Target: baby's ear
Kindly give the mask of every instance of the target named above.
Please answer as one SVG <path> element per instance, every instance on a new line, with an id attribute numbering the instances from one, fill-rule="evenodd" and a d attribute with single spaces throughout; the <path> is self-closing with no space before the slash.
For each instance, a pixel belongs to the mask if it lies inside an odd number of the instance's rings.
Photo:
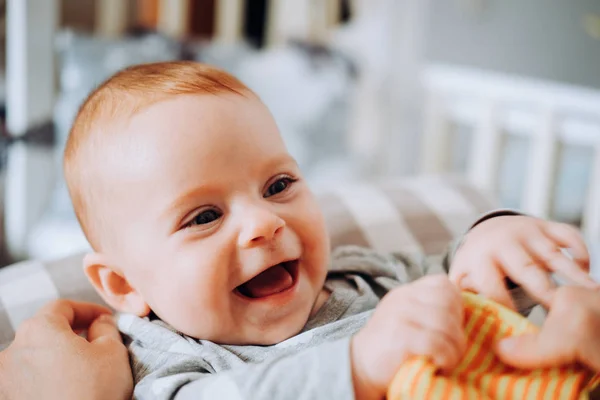
<path id="1" fill-rule="evenodd" d="M 124 275 L 111 266 L 106 257 L 100 253 L 93 253 L 85 255 L 83 263 L 84 265 L 84 271 L 89 280 L 96 290 L 107 304 L 119 311 L 134 314 L 142 317 L 150 314 L 150 308 L 141 295 L 129 283 Z"/>

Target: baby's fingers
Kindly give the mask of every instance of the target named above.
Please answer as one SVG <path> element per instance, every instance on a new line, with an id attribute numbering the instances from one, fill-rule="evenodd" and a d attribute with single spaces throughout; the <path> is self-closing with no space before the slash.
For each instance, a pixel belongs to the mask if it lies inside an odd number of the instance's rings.
<path id="1" fill-rule="evenodd" d="M 519 284 L 530 294 L 537 300 L 544 304 L 549 304 L 556 287 L 545 267 L 539 264 L 541 263 L 529 254 L 525 247 L 521 246 L 514 246 L 510 249 L 505 251 L 501 251 L 498 256 L 502 268 L 506 273 L 515 283 Z"/>
<path id="2" fill-rule="evenodd" d="M 440 335 L 435 331 L 429 331 L 421 326 L 411 324 L 410 330 L 412 334 L 409 347 L 411 355 L 428 357 L 438 367 L 446 371 L 450 371 L 457 366 L 463 356 L 464 350 L 458 348 L 453 342 L 448 340 L 446 336 Z"/>
<path id="3" fill-rule="evenodd" d="M 409 323 L 420 327 L 428 332 L 434 332 L 437 336 L 442 337 L 449 342 L 461 353 L 466 350 L 466 337 L 463 330 L 463 314 L 462 309 L 459 314 L 455 313 L 451 310 L 444 308 L 433 308 L 422 302 L 414 302 L 403 306 L 406 308 L 402 312 L 405 320 Z"/>
<path id="4" fill-rule="evenodd" d="M 511 309 L 515 310 L 516 308 L 509 292 L 505 284 L 504 275 L 496 265 L 489 265 L 488 269 L 482 266 L 474 272 L 459 279 L 458 283 L 461 288 L 467 290 L 472 291 L 497 302 Z"/>
<path id="5" fill-rule="evenodd" d="M 463 309 L 464 307 L 462 297 L 460 293 L 459 287 L 450 280 L 447 275 L 440 274 L 438 275 L 430 275 L 420 279 L 411 288 L 415 294 L 413 297 L 417 299 L 420 303 L 425 304 L 433 308 L 442 308 L 446 309 L 451 313 L 462 319 Z M 422 293 L 428 293 L 425 297 Z"/>

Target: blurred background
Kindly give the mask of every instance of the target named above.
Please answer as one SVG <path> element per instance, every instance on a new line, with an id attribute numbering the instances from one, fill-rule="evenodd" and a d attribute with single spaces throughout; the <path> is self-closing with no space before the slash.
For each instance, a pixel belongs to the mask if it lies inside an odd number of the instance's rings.
<path id="1" fill-rule="evenodd" d="M 0 75 L 0 99 L 2 123 L 0 175 L 3 204 L 0 266 L 24 258 L 53 259 L 88 248 L 74 216 L 62 177 L 61 156 L 70 126 L 81 102 L 96 85 L 118 70 L 132 64 L 162 60 L 189 59 L 215 64 L 233 73 L 260 95 L 272 111 L 290 150 L 315 188 L 333 183 L 401 178 L 428 173 L 456 173 L 498 199 L 499 204 L 582 226 L 594 250 L 600 242 L 600 6 L 599 0 L 166 0 L 0 0 L 0 56 L 4 67 Z"/>

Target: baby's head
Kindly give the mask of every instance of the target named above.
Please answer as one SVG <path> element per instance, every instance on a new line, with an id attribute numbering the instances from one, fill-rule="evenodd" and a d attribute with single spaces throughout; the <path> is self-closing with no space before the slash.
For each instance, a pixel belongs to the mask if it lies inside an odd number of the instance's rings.
<path id="1" fill-rule="evenodd" d="M 256 95 L 235 78 L 215 68 L 193 62 L 166 62 L 132 67 L 116 74 L 91 94 L 78 113 L 65 150 L 65 176 L 78 218 L 94 252 L 85 258 L 84 266 L 87 276 L 106 302 L 118 310 L 144 316 L 152 312 L 179 331 L 193 337 L 231 344 L 273 344 L 294 335 L 304 326 L 323 287 L 329 255 L 329 243 L 322 215 L 295 162 L 286 149 L 272 116 Z"/>

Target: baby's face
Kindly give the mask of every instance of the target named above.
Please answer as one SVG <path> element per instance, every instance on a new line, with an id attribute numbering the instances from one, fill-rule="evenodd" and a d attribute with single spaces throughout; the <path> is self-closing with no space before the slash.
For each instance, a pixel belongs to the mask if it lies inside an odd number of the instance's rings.
<path id="1" fill-rule="evenodd" d="M 304 326 L 323 287 L 328 260 L 329 244 L 323 217 L 295 162 L 286 149 L 271 115 L 261 102 L 252 96 L 220 95 L 216 96 L 181 96 L 153 105 L 132 118 L 125 128 L 124 139 L 108 168 L 111 202 L 104 215 L 112 219 L 116 237 L 113 260 L 130 284 L 158 316 L 178 330 L 193 337 L 231 344 L 273 344 L 294 335 Z"/>

